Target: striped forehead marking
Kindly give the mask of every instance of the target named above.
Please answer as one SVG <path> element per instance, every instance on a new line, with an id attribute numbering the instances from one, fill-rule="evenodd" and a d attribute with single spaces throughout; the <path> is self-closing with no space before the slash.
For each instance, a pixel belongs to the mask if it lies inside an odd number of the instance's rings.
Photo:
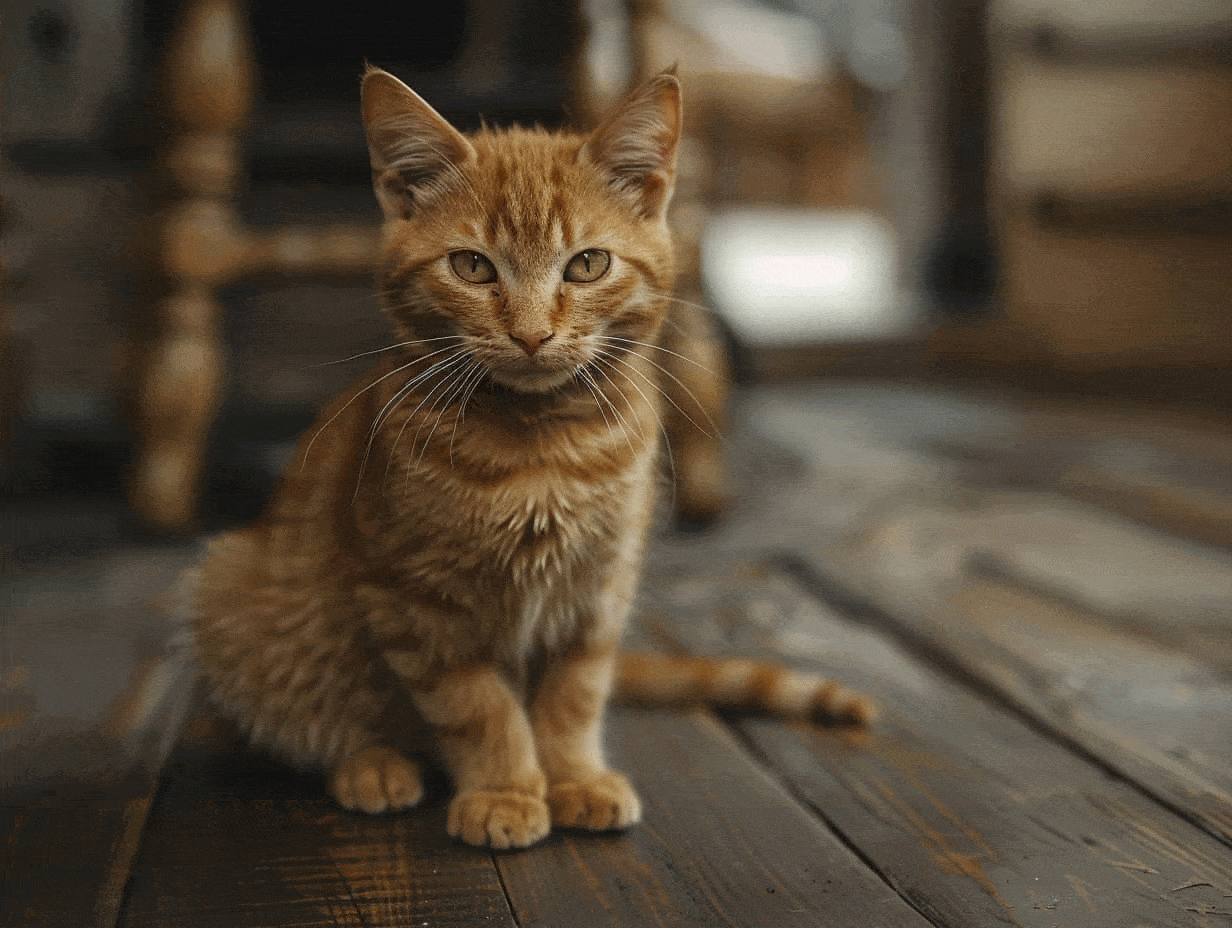
<path id="1" fill-rule="evenodd" d="M 539 159 L 520 159 L 517 151 L 510 153 L 502 153 L 495 158 L 489 176 L 493 191 L 488 214 L 485 218 L 485 232 L 489 241 L 514 253 L 534 252 L 543 257 L 569 247 L 576 238 L 565 172 L 559 164 L 543 165 Z"/>

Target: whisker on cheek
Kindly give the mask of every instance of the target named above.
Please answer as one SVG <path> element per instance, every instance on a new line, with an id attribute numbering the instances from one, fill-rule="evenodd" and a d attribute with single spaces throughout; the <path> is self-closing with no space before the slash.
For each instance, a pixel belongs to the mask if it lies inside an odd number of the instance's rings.
<path id="1" fill-rule="evenodd" d="M 306 465 L 313 445 L 324 431 L 335 421 L 358 399 L 384 381 L 409 369 L 415 365 L 447 350 L 453 346 L 448 346 L 423 357 L 414 359 L 385 374 L 355 394 L 326 422 L 316 431 L 308 443 L 301 458 L 301 472 Z"/>
<path id="2" fill-rule="evenodd" d="M 460 363 L 464 366 L 470 358 L 463 350 L 457 354 L 443 361 L 407 386 L 405 395 L 402 399 L 410 395 L 413 389 L 429 377 L 437 375 L 445 375 L 445 379 L 452 377 L 452 373 L 446 374 L 452 368 L 455 373 Z M 411 412 L 405 418 L 390 447 L 384 478 L 386 482 L 395 457 L 397 447 L 408 426 L 423 406 L 433 395 L 442 383 L 437 383 Z M 374 425 L 364 457 L 364 465 L 366 465 L 375 435 L 379 430 L 379 425 Z M 389 414 L 396 410 L 396 405 Z M 363 469 L 361 465 L 361 477 Z"/>
<path id="3" fill-rule="evenodd" d="M 453 450 L 459 424 L 465 417 L 466 408 L 475 391 L 487 376 L 487 369 L 482 363 L 476 362 L 475 367 L 475 372 L 469 382 L 458 406 L 458 410 L 455 416 L 453 429 L 451 433 L 449 448 L 449 457 L 451 468 L 453 465 Z"/>
<path id="4" fill-rule="evenodd" d="M 655 388 L 696 428 L 708 437 L 723 442 L 721 430 L 710 415 L 705 406 L 687 385 L 682 382 L 676 375 L 652 358 L 646 357 L 645 360 L 676 383 L 690 398 L 707 419 L 712 431 L 707 430 L 698 425 L 672 397 L 657 384 L 654 384 Z M 668 353 L 687 361 L 688 358 L 669 351 Z M 625 339 L 620 340 L 634 344 L 644 344 Z M 659 346 L 645 344 L 647 348 L 654 348 Z"/>
<path id="5" fill-rule="evenodd" d="M 441 395 L 428 410 L 427 416 L 431 417 L 436 411 L 436 417 L 431 428 L 420 449 L 416 465 L 422 464 L 423 458 L 434 434 L 449 406 L 450 401 L 456 396 L 460 396 L 463 388 L 473 371 L 473 366 L 478 363 L 468 358 L 468 363 L 462 366 L 460 370 L 454 372 L 442 386 L 448 384 L 447 388 L 442 389 Z M 414 450 L 418 442 L 418 436 L 426 423 L 421 423 L 412 441 L 410 455 L 414 457 Z"/>
<path id="6" fill-rule="evenodd" d="M 448 335 L 434 338 L 406 340 L 390 345 L 353 355 L 347 358 L 309 365 L 309 369 L 347 363 L 358 359 L 385 352 L 453 339 L 459 339 L 461 336 Z"/>
<path id="7" fill-rule="evenodd" d="M 466 354 L 458 348 L 455 353 L 433 365 L 425 371 L 413 378 L 391 397 L 374 420 L 369 430 L 364 452 L 358 474 L 353 499 L 357 498 L 374 442 L 382 426 L 403 401 L 410 396 L 415 387 L 427 379 L 454 366 L 461 360 L 465 360 Z"/>
<path id="8" fill-rule="evenodd" d="M 610 367 L 615 373 L 619 374 L 630 384 L 649 406 L 653 413 L 664 441 L 671 472 L 672 504 L 674 508 L 677 479 L 674 456 L 664 422 L 656 404 L 650 398 L 621 368 L 627 368 L 638 374 L 660 393 L 664 393 L 659 387 L 626 362 L 604 353 L 597 359 L 597 363 Z"/>

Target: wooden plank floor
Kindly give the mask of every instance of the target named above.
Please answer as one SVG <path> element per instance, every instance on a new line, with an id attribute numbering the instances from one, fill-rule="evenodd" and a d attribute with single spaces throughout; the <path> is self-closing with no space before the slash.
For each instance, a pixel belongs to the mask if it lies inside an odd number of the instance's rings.
<path id="1" fill-rule="evenodd" d="M 608 730 L 611 755 L 642 790 L 647 820 L 624 835 L 555 834 L 530 851 L 490 854 L 444 836 L 445 783 L 433 782 L 423 809 L 375 818 L 336 809 L 316 777 L 296 773 L 245 747 L 228 724 L 189 696 L 191 676 L 165 647 L 161 600 L 191 550 L 106 548 L 9 579 L 0 678 L 0 736 L 5 742 L 2 925 L 229 926 L 991 926 L 1146 928 L 1232 925 L 1232 478 L 1232 440 L 1210 423 L 1128 409 L 874 385 L 759 388 L 743 396 L 730 449 L 739 493 L 734 513 L 710 534 L 664 536 L 653 553 L 633 637 L 638 643 L 685 653 L 765 655 L 840 678 L 876 697 L 884 714 L 868 732 L 692 711 L 616 707 Z"/>

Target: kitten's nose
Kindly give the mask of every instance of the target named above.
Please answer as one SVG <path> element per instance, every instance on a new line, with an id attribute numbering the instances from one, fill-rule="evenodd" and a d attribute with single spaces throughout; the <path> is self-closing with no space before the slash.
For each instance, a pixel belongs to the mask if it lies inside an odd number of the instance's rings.
<path id="1" fill-rule="evenodd" d="M 510 332 L 511 339 L 521 346 L 528 356 L 534 356 L 543 343 L 552 338 L 555 333 L 549 330 L 542 330 L 535 332 Z"/>

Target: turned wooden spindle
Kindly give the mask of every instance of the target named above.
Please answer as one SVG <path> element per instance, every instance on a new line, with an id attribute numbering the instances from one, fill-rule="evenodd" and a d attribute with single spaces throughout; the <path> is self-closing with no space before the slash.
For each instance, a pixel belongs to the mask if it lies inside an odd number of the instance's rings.
<path id="1" fill-rule="evenodd" d="M 235 190 L 243 169 L 238 135 L 252 108 L 256 66 L 243 6 L 238 0 L 189 0 L 169 47 L 163 74 L 166 109 L 172 136 L 161 157 L 160 167 L 176 194 L 163 212 L 156 241 L 156 260 L 168 286 L 157 312 L 159 329 L 150 352 L 140 395 L 140 442 L 130 498 L 135 509 L 152 526 L 177 532 L 189 528 L 196 513 L 207 437 L 219 407 L 225 361 L 218 289 L 226 283 L 257 274 L 370 275 L 380 239 L 375 225 L 294 226 L 258 232 L 245 227 L 234 205 Z"/>
<path id="2" fill-rule="evenodd" d="M 207 437 L 218 408 L 224 361 L 216 287 L 232 277 L 248 248 L 231 200 L 241 168 L 237 138 L 252 105 L 255 63 L 242 8 L 235 0 L 191 0 L 183 12 L 166 55 L 162 77 L 171 138 L 160 165 L 177 192 L 177 201 L 168 208 L 161 230 L 159 259 L 170 290 L 157 309 L 158 328 L 139 395 L 139 449 L 130 494 L 132 506 L 151 525 L 168 530 L 183 530 L 191 524 L 197 505 L 202 464 Z"/>
<path id="3" fill-rule="evenodd" d="M 16 348 L 7 301 L 5 297 L 6 277 L 4 265 L 0 262 L 0 459 L 7 449 L 11 424 L 19 412 L 21 392 L 20 370 L 16 357 Z M 7 218 L 5 201 L 0 197 L 0 234 L 3 233 Z M 3 87 L 4 72 L 0 71 L 0 87 Z M 0 176 L 3 170 L 3 159 L 0 157 Z"/>

